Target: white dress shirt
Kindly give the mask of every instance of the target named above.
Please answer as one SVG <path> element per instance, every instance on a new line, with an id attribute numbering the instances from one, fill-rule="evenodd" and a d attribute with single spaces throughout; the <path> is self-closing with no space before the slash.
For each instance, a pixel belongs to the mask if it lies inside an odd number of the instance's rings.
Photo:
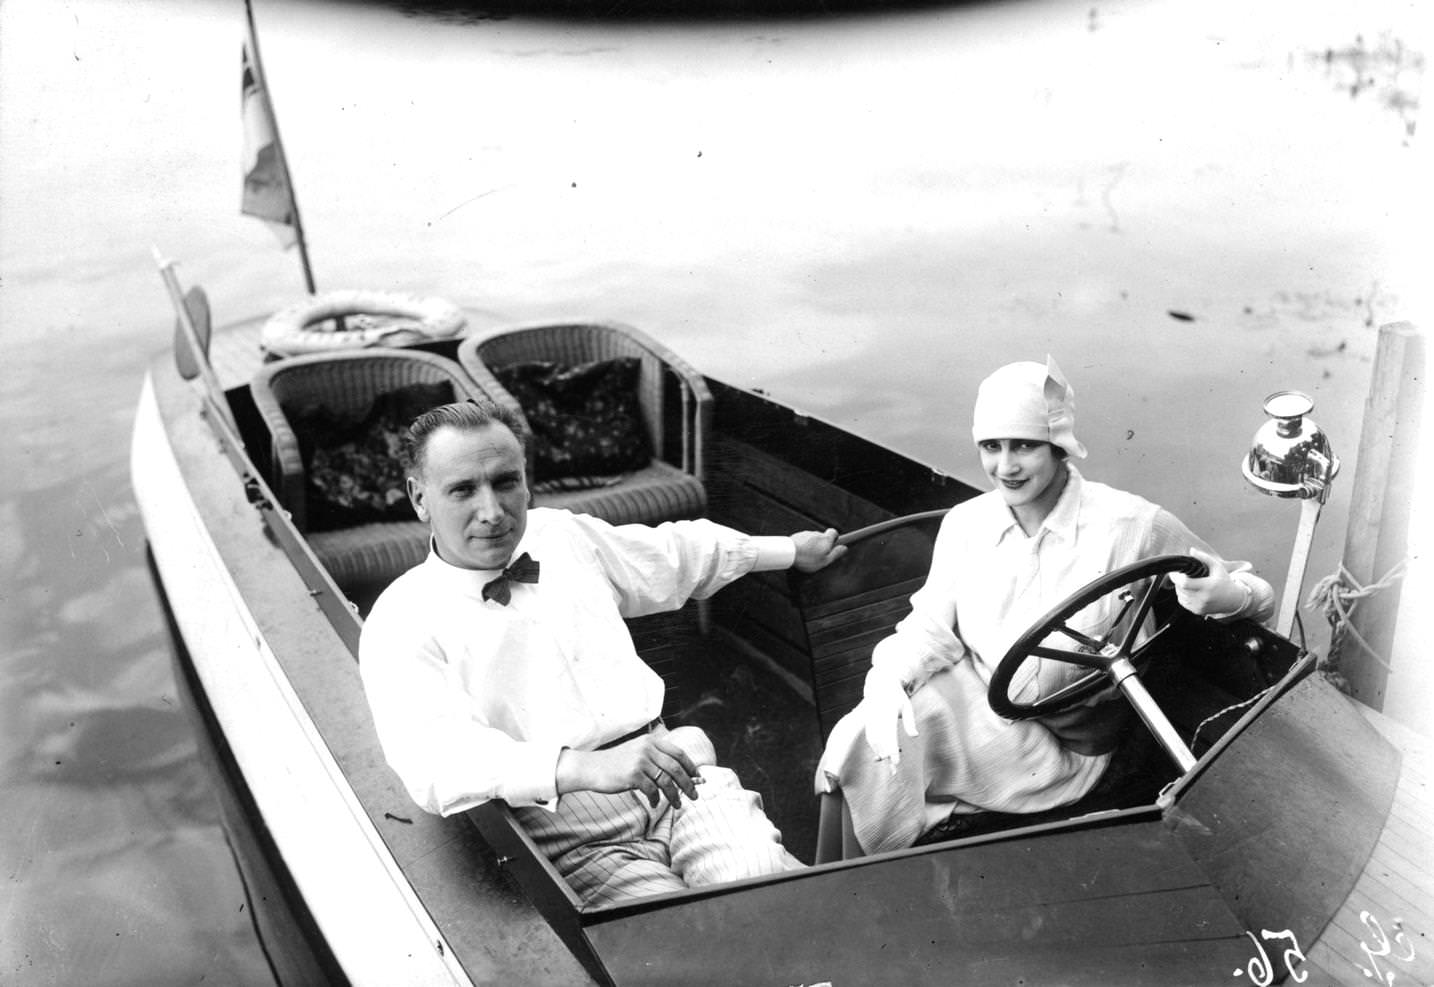
<path id="1" fill-rule="evenodd" d="M 662 713 L 663 681 L 638 656 L 623 619 L 679 608 L 690 598 L 705 598 L 751 570 L 790 568 L 796 553 L 789 537 L 752 537 L 705 520 L 618 526 L 562 510 L 536 508 L 528 511 L 526 531 L 513 556 L 529 553 L 542 567 L 537 584 L 514 582 L 508 605 L 481 599 L 482 587 L 500 572 L 461 569 L 442 561 L 432 549 L 426 560 L 394 581 L 377 600 L 363 626 L 360 643 L 361 675 L 386 758 L 417 804 L 445 816 L 499 797 L 516 806 L 554 804 L 556 763 L 564 747 L 591 749 L 646 724 Z"/>

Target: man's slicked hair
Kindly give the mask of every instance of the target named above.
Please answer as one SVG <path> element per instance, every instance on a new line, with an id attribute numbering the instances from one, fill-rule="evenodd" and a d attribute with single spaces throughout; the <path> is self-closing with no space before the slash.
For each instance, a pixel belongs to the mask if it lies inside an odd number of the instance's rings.
<path id="1" fill-rule="evenodd" d="M 490 401 L 469 400 L 438 406 L 418 416 L 410 425 L 404 437 L 401 451 L 404 470 L 409 476 L 421 476 L 425 465 L 426 450 L 430 436 L 440 428 L 447 426 L 462 430 L 475 430 L 497 424 L 507 427 L 517 439 L 526 457 L 530 435 L 526 425 L 517 413 L 508 408 Z"/>

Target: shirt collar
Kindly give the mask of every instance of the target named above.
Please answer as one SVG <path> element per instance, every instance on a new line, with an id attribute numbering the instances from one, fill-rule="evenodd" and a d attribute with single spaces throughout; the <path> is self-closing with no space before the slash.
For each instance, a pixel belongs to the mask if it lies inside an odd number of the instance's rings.
<path id="1" fill-rule="evenodd" d="M 501 575 L 503 568 L 481 570 L 469 569 L 453 565 L 442 559 L 437 552 L 435 540 L 430 532 L 428 541 L 429 549 L 425 564 L 434 578 L 446 585 L 469 594 L 480 597 L 484 585 Z M 535 539 L 534 511 L 530 509 L 528 513 L 528 522 L 523 536 L 515 547 L 510 562 L 526 552 L 532 553 L 529 546 Z M 540 517 L 538 527 L 542 527 Z"/>
<path id="2" fill-rule="evenodd" d="M 480 598 L 483 586 L 500 575 L 503 569 L 479 570 L 469 569 L 453 565 L 442 559 L 437 551 L 434 537 L 430 534 L 428 555 L 424 563 L 432 579 L 436 580 L 446 586 L 465 594 Z"/>
<path id="3" fill-rule="evenodd" d="M 1073 542 L 1079 516 L 1083 478 L 1077 468 L 1067 460 L 1068 480 L 1055 506 L 1042 523 L 1041 527 L 1031 538 L 1038 541 L 1045 533 L 1050 533 L 1067 542 Z M 994 542 L 999 545 L 1007 536 L 1018 535 L 1025 537 L 1015 516 L 1000 497 L 998 492 L 992 491 L 993 502 L 998 520 L 994 528 Z"/>

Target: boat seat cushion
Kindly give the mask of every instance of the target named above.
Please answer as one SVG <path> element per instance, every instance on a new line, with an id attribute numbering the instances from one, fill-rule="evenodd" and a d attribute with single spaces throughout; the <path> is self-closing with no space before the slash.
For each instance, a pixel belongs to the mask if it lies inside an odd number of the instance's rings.
<path id="1" fill-rule="evenodd" d="M 294 409 L 290 414 L 305 464 L 307 520 L 311 532 L 325 532 L 379 522 L 416 521 L 408 496 L 400 455 L 403 436 L 412 420 L 424 411 L 454 399 L 452 387 L 445 383 L 416 383 L 379 395 L 360 420 L 335 413 L 325 404 L 311 404 Z"/>
<path id="2" fill-rule="evenodd" d="M 494 369 L 496 377 L 521 405 L 532 434 L 534 461 L 533 484 L 536 492 L 549 485 L 568 489 L 613 485 L 624 473 L 646 467 L 653 457 L 651 443 L 643 419 L 637 391 L 642 365 L 636 357 L 622 357 L 568 366 L 550 361 L 525 361 Z"/>

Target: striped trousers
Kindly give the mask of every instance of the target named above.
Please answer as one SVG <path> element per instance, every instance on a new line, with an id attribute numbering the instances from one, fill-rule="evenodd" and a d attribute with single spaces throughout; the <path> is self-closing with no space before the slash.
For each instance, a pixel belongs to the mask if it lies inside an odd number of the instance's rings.
<path id="1" fill-rule="evenodd" d="M 759 794 L 743 789 L 732 769 L 703 765 L 699 797 L 674 807 L 662 796 L 654 808 L 640 792 L 613 793 L 577 792 L 561 795 L 554 811 L 533 807 L 515 809 L 515 816 L 581 899 L 588 906 L 802 868 L 802 864 L 782 847 L 780 833 L 765 815 Z"/>

